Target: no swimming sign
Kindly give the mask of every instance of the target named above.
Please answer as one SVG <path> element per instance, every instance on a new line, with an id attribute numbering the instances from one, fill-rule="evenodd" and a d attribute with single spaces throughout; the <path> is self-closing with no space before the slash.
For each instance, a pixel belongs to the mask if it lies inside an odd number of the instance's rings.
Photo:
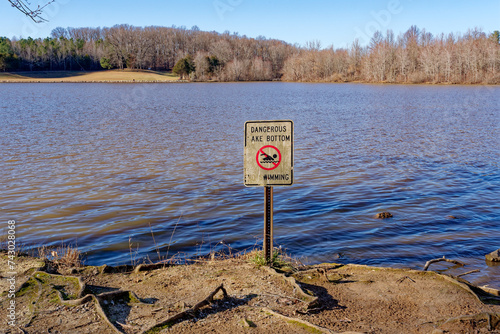
<path id="1" fill-rule="evenodd" d="M 246 121 L 245 126 L 244 167 L 244 182 L 245 186 L 287 186 L 293 184 L 293 122 L 290 120 L 276 120 L 272 121 Z"/>

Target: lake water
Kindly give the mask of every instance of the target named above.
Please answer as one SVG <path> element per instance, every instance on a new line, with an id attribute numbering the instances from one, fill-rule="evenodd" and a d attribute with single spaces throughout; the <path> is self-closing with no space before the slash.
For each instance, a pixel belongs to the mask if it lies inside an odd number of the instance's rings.
<path id="1" fill-rule="evenodd" d="M 484 255 L 500 248 L 500 86 L 447 86 L 271 83 L 145 84 L 4 84 L 0 85 L 0 205 L 3 236 L 9 219 L 17 220 L 18 241 L 30 246 L 72 244 L 88 254 L 86 264 L 125 264 L 148 256 L 155 261 L 158 249 L 163 256 L 179 253 L 188 257 L 230 248 L 239 250 L 262 244 L 264 188 L 246 188 L 243 184 L 243 146 L 244 122 L 248 120 L 292 119 L 295 125 L 295 181 L 293 186 L 274 188 L 274 243 L 308 263 L 335 262 L 417 268 L 422 268 L 427 260 L 444 256 L 466 262 L 469 266 L 451 271 L 455 273 L 476 269 L 482 272 L 465 277 L 476 283 L 500 287 L 500 266 L 486 266 Z M 373 218 L 374 214 L 389 210 L 395 217 L 384 220 Z"/>

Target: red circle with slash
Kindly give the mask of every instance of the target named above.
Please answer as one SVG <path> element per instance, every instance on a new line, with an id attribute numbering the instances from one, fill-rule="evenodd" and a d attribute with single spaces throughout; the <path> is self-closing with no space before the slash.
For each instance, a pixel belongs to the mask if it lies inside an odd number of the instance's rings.
<path id="1" fill-rule="evenodd" d="M 274 146 L 270 145 L 266 145 L 259 149 L 256 156 L 256 160 L 259 167 L 265 170 L 273 170 L 277 168 L 280 164 L 281 160 L 281 154 L 279 150 Z M 264 151 L 265 148 L 267 152 Z M 266 165 L 270 167 L 266 167 Z"/>

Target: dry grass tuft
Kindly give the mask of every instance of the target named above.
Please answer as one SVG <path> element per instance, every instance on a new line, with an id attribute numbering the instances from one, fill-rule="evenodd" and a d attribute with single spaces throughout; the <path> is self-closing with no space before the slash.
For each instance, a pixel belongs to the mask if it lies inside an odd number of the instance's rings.
<path id="1" fill-rule="evenodd" d="M 83 265 L 82 256 L 81 252 L 75 247 L 68 245 L 61 244 L 63 245 L 57 247 L 45 246 L 38 247 L 37 250 L 38 257 L 41 259 L 47 259 L 51 261 L 60 266 L 69 268 L 76 267 L 80 267 Z"/>
<path id="2" fill-rule="evenodd" d="M 81 256 L 81 252 L 76 248 L 72 248 L 69 246 L 65 247 L 67 248 L 60 249 L 62 254 L 58 260 L 58 262 L 64 266 L 69 267 L 78 267 L 82 266 Z"/>

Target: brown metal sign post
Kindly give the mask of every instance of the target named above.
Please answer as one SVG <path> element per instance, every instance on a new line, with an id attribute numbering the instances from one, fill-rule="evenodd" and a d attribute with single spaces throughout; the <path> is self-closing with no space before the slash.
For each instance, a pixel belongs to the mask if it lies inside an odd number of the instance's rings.
<path id="1" fill-rule="evenodd" d="M 273 253 L 273 187 L 267 186 L 265 188 L 265 197 L 264 202 L 265 206 L 264 221 L 264 243 L 263 248 L 265 256 L 267 263 L 270 263 L 272 261 Z"/>
<path id="2" fill-rule="evenodd" d="M 244 169 L 244 182 L 245 186 L 261 186 L 265 187 L 264 209 L 264 243 L 263 247 L 265 256 L 268 263 L 272 260 L 273 244 L 273 186 L 288 186 L 293 184 L 293 133 L 294 135 L 293 122 L 290 120 L 277 120 L 273 121 L 246 121 L 245 126 Z"/>

